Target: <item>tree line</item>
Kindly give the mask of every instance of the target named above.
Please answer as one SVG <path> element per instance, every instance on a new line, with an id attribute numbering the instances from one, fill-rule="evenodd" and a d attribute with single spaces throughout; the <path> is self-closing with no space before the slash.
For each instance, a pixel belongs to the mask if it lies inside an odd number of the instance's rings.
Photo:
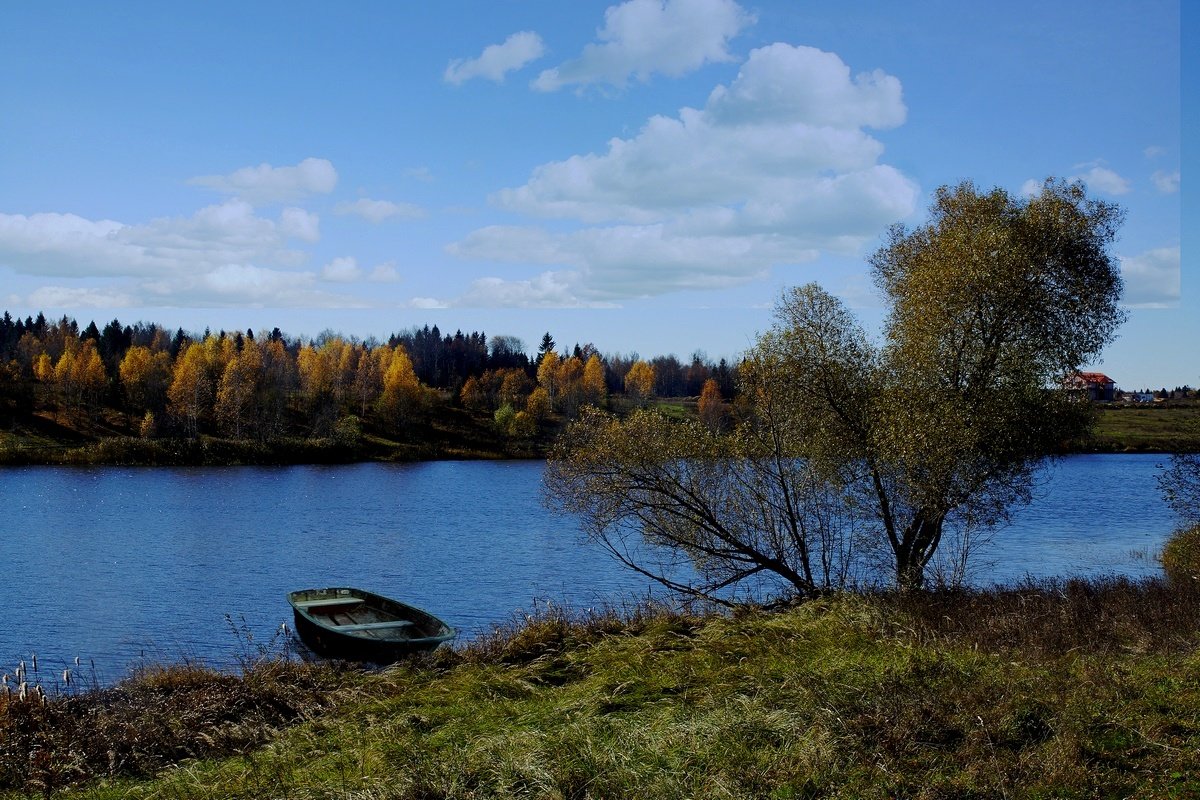
<path id="1" fill-rule="evenodd" d="M 517 336 L 487 336 L 481 332 L 443 334 L 435 324 L 393 334 L 385 341 L 352 339 L 327 330 L 313 339 L 288 337 L 280 329 L 196 334 L 144 322 L 126 325 L 115 319 L 100 329 L 93 320 L 83 329 L 67 315 L 51 322 L 42 314 L 15 320 L 7 310 L 0 319 L 0 414 L 12 417 L 42 413 L 84 428 L 107 412 L 145 437 L 211 434 L 232 438 L 267 440 L 280 435 L 322 437 L 346 435 L 365 423 L 391 433 L 403 433 L 425 422 L 439 404 L 493 416 L 498 428 L 507 435 L 531 436 L 552 417 L 575 418 L 585 405 L 608 406 L 612 397 L 632 406 L 646 406 L 656 397 L 706 395 L 710 408 L 735 394 L 736 368 L 723 361 L 713 364 L 698 352 L 685 364 L 672 355 L 644 360 L 635 355 L 604 355 L 591 343 L 560 351 L 548 332 L 532 357 Z"/>

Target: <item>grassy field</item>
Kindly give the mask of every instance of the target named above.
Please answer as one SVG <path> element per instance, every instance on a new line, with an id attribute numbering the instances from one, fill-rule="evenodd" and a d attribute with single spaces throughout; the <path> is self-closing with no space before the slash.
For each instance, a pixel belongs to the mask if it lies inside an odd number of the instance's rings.
<path id="1" fill-rule="evenodd" d="M 1187 405 L 1165 406 L 1112 406 L 1101 409 L 1090 444 L 1091 448 L 1102 451 L 1193 452 L 1200 452 L 1200 403 Z"/>
<path id="2" fill-rule="evenodd" d="M 69 796 L 98 798 L 901 798 L 1190 798 L 1200 794 L 1200 594 L 1159 583 L 1048 583 L 1000 592 L 829 598 L 771 614 L 746 611 L 733 617 L 643 609 L 571 619 L 553 610 L 429 659 L 373 674 L 273 661 L 253 666 L 239 679 L 190 668 L 153 672 L 105 695 L 21 706 L 10 699 L 0 727 L 0 776 L 15 798 L 79 781 Z"/>

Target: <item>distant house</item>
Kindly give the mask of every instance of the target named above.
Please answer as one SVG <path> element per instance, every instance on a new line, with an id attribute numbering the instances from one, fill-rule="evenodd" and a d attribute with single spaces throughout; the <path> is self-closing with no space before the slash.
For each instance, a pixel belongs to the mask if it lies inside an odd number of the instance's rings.
<path id="1" fill-rule="evenodd" d="M 1078 392 L 1092 401 L 1103 402 L 1110 402 L 1114 400 L 1115 392 L 1115 382 L 1105 374 L 1096 372 L 1078 372 L 1064 380 L 1064 387 L 1069 391 Z"/>

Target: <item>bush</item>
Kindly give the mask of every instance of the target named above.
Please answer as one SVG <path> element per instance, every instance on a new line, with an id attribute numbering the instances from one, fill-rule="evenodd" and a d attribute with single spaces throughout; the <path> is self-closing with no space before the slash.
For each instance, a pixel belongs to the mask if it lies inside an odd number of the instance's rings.
<path id="1" fill-rule="evenodd" d="M 1190 528 L 1182 529 L 1173 534 L 1164 547 L 1161 559 L 1165 573 L 1171 582 L 1181 586 L 1200 587 L 1200 524 Z"/>

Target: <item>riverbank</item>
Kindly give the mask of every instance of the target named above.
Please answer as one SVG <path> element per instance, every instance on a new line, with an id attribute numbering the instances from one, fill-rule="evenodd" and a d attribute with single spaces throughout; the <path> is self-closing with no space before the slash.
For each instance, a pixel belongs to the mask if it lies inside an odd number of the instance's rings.
<path id="1" fill-rule="evenodd" d="M 775 613 L 695 614 L 643 608 L 571 619 L 554 609 L 428 659 L 376 673 L 267 660 L 251 664 L 237 680 L 193 667 L 153 670 L 114 690 L 22 706 L 9 697 L 1 722 L 0 774 L 14 797 L 71 782 L 87 797 L 629 797 L 926 798 L 975 797 L 1192 797 L 1200 791 L 1200 595 L 1156 581 L 1055 582 L 994 592 L 836 597 Z"/>
<path id="2" fill-rule="evenodd" d="M 39 415 L 13 421 L 0 434 L 0 465 L 94 465 L 205 466 L 332 463 L 395 461 L 543 458 L 565 419 L 550 417 L 528 436 L 514 437 L 501 432 L 491 417 L 445 406 L 424 416 L 401 434 L 365 429 L 353 422 L 338 435 L 317 438 L 279 437 L 265 441 L 229 439 L 205 435 L 192 438 L 150 438 L 138 436 L 120 425 L 93 420 L 82 426 Z M 1100 408 L 1096 427 L 1090 439 L 1068 444 L 1066 453 L 1153 453 L 1200 452 L 1200 403 L 1142 407 L 1113 405 Z M 686 416 L 695 412 L 694 405 L 676 400 L 663 402 L 664 413 Z"/>
<path id="3" fill-rule="evenodd" d="M 328 437 L 279 436 L 264 440 L 232 439 L 204 434 L 189 438 L 137 436 L 124 420 L 89 419 L 83 424 L 41 415 L 31 415 L 11 422 L 0 433 L 0 465 L 234 466 L 241 465 L 332 464 L 338 463 L 530 458 L 543 458 L 559 426 L 553 420 L 526 437 L 510 437 L 499 431 L 490 417 L 451 407 L 442 407 L 431 411 L 400 432 L 375 430 L 350 417 Z"/>

